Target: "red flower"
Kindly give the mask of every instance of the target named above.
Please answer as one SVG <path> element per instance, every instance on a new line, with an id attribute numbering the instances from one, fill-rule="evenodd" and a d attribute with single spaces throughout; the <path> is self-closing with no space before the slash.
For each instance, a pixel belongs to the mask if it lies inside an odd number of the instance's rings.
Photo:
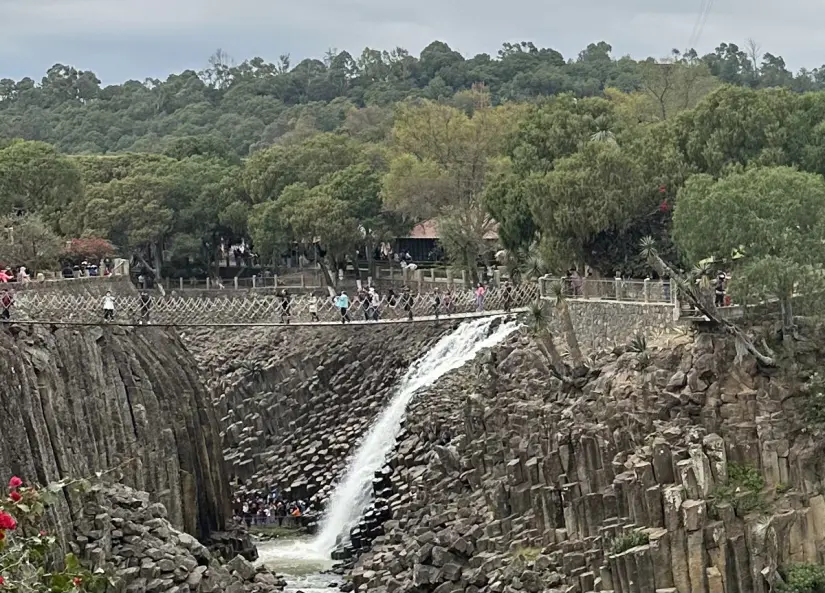
<path id="1" fill-rule="evenodd" d="M 659 192 L 661 193 L 665 193 L 667 190 L 666 186 L 665 185 L 661 185 L 659 188 Z"/>
<path id="2" fill-rule="evenodd" d="M 10 515 L 4 511 L 0 511 L 0 529 L 5 530 L 12 530 L 16 529 L 17 524 L 14 518 Z"/>
<path id="3" fill-rule="evenodd" d="M 23 483 L 20 477 L 15 476 L 10 479 L 9 483 L 9 487 L 10 489 L 14 489 L 22 485 Z"/>
<path id="4" fill-rule="evenodd" d="M 74 577 L 72 581 L 72 582 L 76 589 L 77 588 L 79 589 L 82 583 L 82 579 L 79 577 Z"/>
<path id="5" fill-rule="evenodd" d="M 667 212 L 670 210 L 670 206 L 667 201 L 668 200 L 663 200 L 659 207 L 659 211 L 662 212 Z"/>
<path id="6" fill-rule="evenodd" d="M 47 534 L 48 533 L 44 530 L 40 530 L 39 532 L 39 536 L 42 537 L 46 536 Z"/>
<path id="7" fill-rule="evenodd" d="M 22 497 L 18 491 L 15 490 L 11 491 L 10 496 L 11 500 L 15 502 L 19 502 L 22 498 Z"/>
<path id="8" fill-rule="evenodd" d="M 0 576 L 0 586 L 4 586 L 5 582 L 5 581 L 4 577 Z"/>

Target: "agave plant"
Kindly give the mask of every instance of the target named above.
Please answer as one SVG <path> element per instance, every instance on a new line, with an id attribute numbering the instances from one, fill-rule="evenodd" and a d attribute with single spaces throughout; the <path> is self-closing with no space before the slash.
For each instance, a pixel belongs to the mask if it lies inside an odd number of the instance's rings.
<path id="1" fill-rule="evenodd" d="M 527 326 L 529 333 L 537 346 L 547 361 L 556 376 L 562 376 L 566 370 L 561 355 L 556 347 L 550 327 L 551 317 L 543 302 L 539 301 L 530 305 L 527 312 Z"/>

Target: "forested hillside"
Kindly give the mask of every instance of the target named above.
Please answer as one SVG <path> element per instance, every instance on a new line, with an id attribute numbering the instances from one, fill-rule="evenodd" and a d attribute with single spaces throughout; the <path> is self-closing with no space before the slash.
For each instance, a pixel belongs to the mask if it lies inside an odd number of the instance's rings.
<path id="1" fill-rule="evenodd" d="M 645 275 L 652 272 L 640 254 L 641 239 L 651 236 L 662 255 L 688 269 L 702 258 L 750 254 L 738 262 L 753 265 L 751 288 L 774 293 L 794 286 L 822 257 L 820 248 L 794 248 L 825 242 L 825 190 L 825 92 L 819 92 L 825 72 L 789 73 L 780 58 L 723 44 L 714 54 L 700 58 L 691 52 L 663 62 L 610 58 L 608 44 L 590 45 L 575 61 L 529 44 L 505 46 L 496 60 L 483 55 L 467 60 L 438 42 L 416 59 L 399 50 L 385 55 L 367 50 L 357 62 L 343 53 L 289 67 L 286 57 L 278 67 L 255 59 L 233 67 L 218 53 L 207 71 L 173 75 L 165 82 L 132 83 L 99 89 L 93 75 L 56 66 L 41 84 L 2 82 L 0 161 L 0 204 L 18 240 L 0 245 L 0 263 L 42 267 L 57 261 L 63 239 L 93 236 L 110 240 L 122 255 L 141 257 L 156 275 L 213 272 L 220 244 L 248 240 L 264 262 L 278 264 L 283 253 L 299 251 L 335 270 L 351 257 L 409 230 L 417 222 L 435 218 L 449 261 L 474 275 L 489 245 L 484 240 L 497 223 L 500 241 L 510 254 L 508 266 L 525 271 L 558 271 L 586 264 L 605 274 Z"/>
<path id="2" fill-rule="evenodd" d="M 161 80 L 132 81 L 102 88 L 95 74 L 57 63 L 40 81 L 0 79 L 0 137 L 46 141 L 65 153 L 162 152 L 180 138 L 189 136 L 210 137 L 215 148 L 240 157 L 275 143 L 287 143 L 314 133 L 342 130 L 369 138 L 379 138 L 391 123 L 393 104 L 415 97 L 461 102 L 460 93 L 481 82 L 488 88 L 494 104 L 568 92 L 578 97 L 600 96 L 605 88 L 660 93 L 662 84 L 650 61 L 611 57 L 611 46 L 604 42 L 590 45 L 572 60 L 549 48 L 538 48 L 531 43 L 505 44 L 495 57 L 483 53 L 467 59 L 443 42 L 433 42 L 416 58 L 400 47 L 388 52 L 367 48 L 358 56 L 332 51 L 322 58 L 291 64 L 287 55 L 274 64 L 257 57 L 237 64 L 224 52 L 216 52 L 202 72 L 186 71 Z M 781 58 L 752 47 L 747 51 L 734 44 L 721 44 L 713 53 L 700 58 L 695 51 L 671 54 L 671 61 L 684 65 L 704 65 L 719 81 L 756 88 L 783 86 L 797 90 L 815 90 L 825 86 L 825 69 L 790 73 Z M 704 76 L 697 70 L 693 77 Z"/>

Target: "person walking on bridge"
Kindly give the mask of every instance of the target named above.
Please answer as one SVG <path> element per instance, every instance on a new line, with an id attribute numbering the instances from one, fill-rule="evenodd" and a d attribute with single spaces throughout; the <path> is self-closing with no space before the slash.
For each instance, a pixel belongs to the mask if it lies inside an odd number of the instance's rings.
<path id="1" fill-rule="evenodd" d="M 109 321 L 113 320 L 115 311 L 115 301 L 112 295 L 111 291 L 107 291 L 104 297 L 103 302 L 104 320 Z"/>
<path id="2" fill-rule="evenodd" d="M 287 289 L 285 287 L 281 293 L 281 310 L 282 308 L 281 316 L 281 323 L 290 324 L 291 310 L 291 297 Z"/>
<path id="3" fill-rule="evenodd" d="M 403 290 L 401 299 L 404 309 L 407 313 L 407 319 L 412 322 L 413 318 L 413 297 L 410 291 L 409 286 L 405 286 Z"/>
<path id="4" fill-rule="evenodd" d="M 309 300 L 309 312 L 311 317 L 311 321 L 315 322 L 319 322 L 318 311 L 318 295 L 312 294 Z"/>
<path id="5" fill-rule="evenodd" d="M 13 296 L 11 292 L 5 289 L 4 289 L 0 298 L 0 317 L 4 321 L 10 320 L 10 309 L 13 304 Z"/>
<path id="6" fill-rule="evenodd" d="M 145 324 L 149 324 L 151 298 L 147 291 L 141 291 L 140 295 L 141 317 L 139 322 L 141 325 Z"/>
<path id="7" fill-rule="evenodd" d="M 335 299 L 335 306 L 339 309 L 341 316 L 341 320 L 342 324 L 349 322 L 348 311 L 350 304 L 349 298 L 345 291 L 341 291 L 340 295 Z"/>
<path id="8" fill-rule="evenodd" d="M 509 280 L 505 282 L 503 289 L 503 305 L 504 309 L 507 313 L 511 312 L 512 307 L 513 293 L 513 288 Z"/>

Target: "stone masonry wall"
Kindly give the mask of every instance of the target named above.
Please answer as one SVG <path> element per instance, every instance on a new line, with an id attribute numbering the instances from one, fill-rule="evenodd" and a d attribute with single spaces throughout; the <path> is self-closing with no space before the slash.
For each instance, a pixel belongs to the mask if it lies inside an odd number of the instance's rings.
<path id="1" fill-rule="evenodd" d="M 672 304 L 632 302 L 621 302 L 602 300 L 568 299 L 568 305 L 576 332 L 583 350 L 591 351 L 611 348 L 616 345 L 625 343 L 637 333 L 644 334 L 649 338 L 672 329 L 678 325 L 678 320 L 674 320 L 674 308 Z M 562 336 L 555 310 L 551 307 L 553 314 L 553 328 L 557 335 Z"/>

